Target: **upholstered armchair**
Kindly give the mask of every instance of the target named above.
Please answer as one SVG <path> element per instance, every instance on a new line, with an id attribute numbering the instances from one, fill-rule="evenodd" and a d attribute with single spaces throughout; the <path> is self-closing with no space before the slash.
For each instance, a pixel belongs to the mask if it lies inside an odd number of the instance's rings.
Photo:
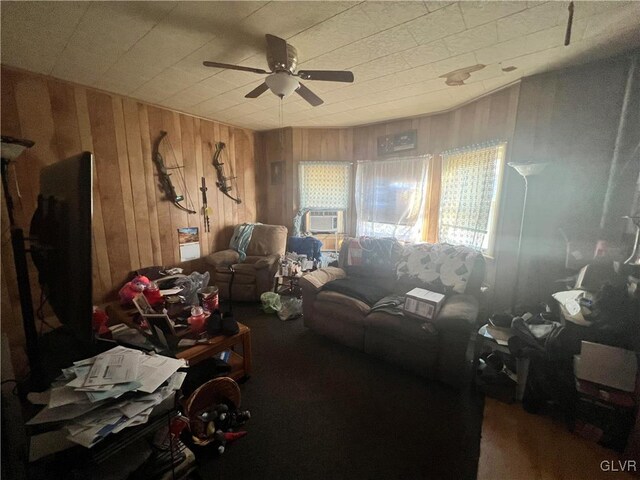
<path id="1" fill-rule="evenodd" d="M 229 298 L 229 287 L 231 276 L 230 265 L 234 269 L 235 275 L 232 287 L 232 299 L 240 301 L 258 301 L 261 294 L 273 289 L 275 276 L 278 270 L 280 260 L 284 254 L 287 240 L 287 228 L 283 226 L 255 224 L 246 251 L 246 258 L 241 261 L 241 256 L 239 252 L 231 248 L 208 255 L 205 259 L 206 263 L 211 266 L 210 270 L 212 281 L 219 289 L 220 296 L 224 299 Z"/>

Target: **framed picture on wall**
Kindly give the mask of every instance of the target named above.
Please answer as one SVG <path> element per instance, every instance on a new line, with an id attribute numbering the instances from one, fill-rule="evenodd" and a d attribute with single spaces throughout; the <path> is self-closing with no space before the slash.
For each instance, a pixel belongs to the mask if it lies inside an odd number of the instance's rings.
<path id="1" fill-rule="evenodd" d="M 187 227 L 185 228 L 178 228 L 178 234 L 181 263 L 183 262 L 200 258 L 199 232 L 198 227 Z"/>
<path id="2" fill-rule="evenodd" d="M 377 140 L 377 150 L 378 156 L 390 155 L 409 150 L 415 149 L 417 145 L 417 130 L 412 130 L 398 134 L 381 136 Z"/>
<path id="3" fill-rule="evenodd" d="M 282 185 L 284 180 L 284 161 L 279 161 L 277 162 L 271 162 L 270 167 L 270 180 L 271 178 L 270 184 L 274 186 L 277 185 Z"/>

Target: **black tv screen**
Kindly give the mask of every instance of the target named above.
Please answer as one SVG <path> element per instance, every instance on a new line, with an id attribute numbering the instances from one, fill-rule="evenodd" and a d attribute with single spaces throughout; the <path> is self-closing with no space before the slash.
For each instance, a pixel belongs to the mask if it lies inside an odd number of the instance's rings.
<path id="1" fill-rule="evenodd" d="M 40 176 L 40 194 L 38 198 L 38 207 L 31 222 L 32 256 L 38 270 L 40 284 L 49 304 L 60 321 L 81 342 L 93 342 L 91 321 L 93 301 L 92 296 L 92 223 L 93 201 L 93 155 L 87 151 L 75 156 L 42 168 Z"/>

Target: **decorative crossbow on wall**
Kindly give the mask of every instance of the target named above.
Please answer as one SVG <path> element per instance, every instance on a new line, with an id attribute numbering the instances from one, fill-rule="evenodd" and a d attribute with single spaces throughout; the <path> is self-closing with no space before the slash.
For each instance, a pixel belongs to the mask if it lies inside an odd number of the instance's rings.
<path id="1" fill-rule="evenodd" d="M 168 142 L 175 159 L 175 154 L 166 132 L 161 130 L 160 135 L 153 145 L 153 160 L 157 167 L 160 182 L 160 186 L 166 197 L 169 200 L 178 208 L 190 214 L 195 214 L 196 212 L 193 208 L 193 204 L 186 189 L 186 184 L 184 176 L 181 171 L 183 167 L 177 165 L 177 159 L 175 167 L 167 167 L 163 157 L 160 152 L 160 146 L 164 139 Z M 173 169 L 177 170 L 182 181 L 182 185 L 185 190 L 185 195 L 181 195 L 177 193 L 169 172 Z M 186 204 L 186 206 L 182 204 L 183 200 Z"/>
<path id="2" fill-rule="evenodd" d="M 219 190 L 226 196 L 238 204 L 242 202 L 239 198 L 233 196 L 229 193 L 232 189 L 231 184 L 232 179 L 233 180 L 237 178 L 234 176 L 229 176 L 225 175 L 224 163 L 220 163 L 220 157 L 225 147 L 225 143 L 221 142 L 217 142 L 215 145 L 215 151 L 213 155 L 212 163 L 216 170 L 217 176 L 216 184 Z"/>

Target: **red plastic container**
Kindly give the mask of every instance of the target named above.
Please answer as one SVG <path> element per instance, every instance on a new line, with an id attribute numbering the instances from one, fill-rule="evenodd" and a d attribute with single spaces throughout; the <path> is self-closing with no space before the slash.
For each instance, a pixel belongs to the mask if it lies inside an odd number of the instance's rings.
<path id="1" fill-rule="evenodd" d="M 219 305 L 219 301 L 218 288 L 214 286 L 210 286 L 202 289 L 200 293 L 202 307 L 209 312 L 213 312 L 218 310 Z"/>

